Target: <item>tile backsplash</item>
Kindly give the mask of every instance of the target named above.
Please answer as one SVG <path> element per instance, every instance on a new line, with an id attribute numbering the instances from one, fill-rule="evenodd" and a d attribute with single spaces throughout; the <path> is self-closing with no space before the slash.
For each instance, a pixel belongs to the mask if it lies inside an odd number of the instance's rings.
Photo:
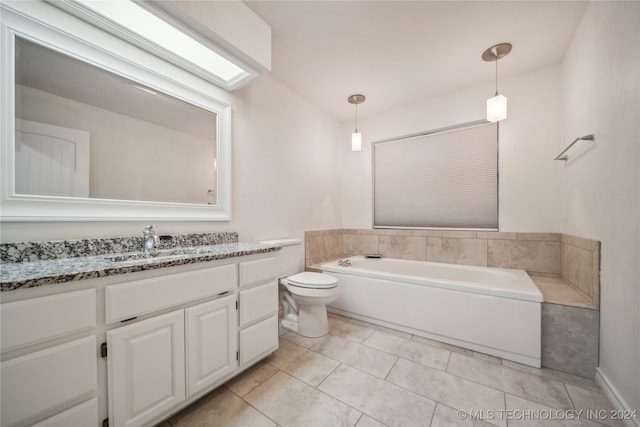
<path id="1" fill-rule="evenodd" d="M 598 241 L 557 233 L 534 233 L 418 230 L 373 229 L 331 229 L 305 232 L 306 267 L 341 257 L 374 253 L 379 253 L 385 257 L 482 266 L 522 269 L 532 274 L 560 277 L 579 292 L 592 300 L 594 306 L 598 307 L 599 293 L 599 267 L 600 245 Z"/>

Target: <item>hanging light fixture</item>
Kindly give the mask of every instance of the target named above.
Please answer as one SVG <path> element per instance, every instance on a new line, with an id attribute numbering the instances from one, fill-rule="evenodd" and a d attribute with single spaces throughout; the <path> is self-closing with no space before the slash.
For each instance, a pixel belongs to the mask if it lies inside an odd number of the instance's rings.
<path id="1" fill-rule="evenodd" d="M 496 89 L 495 96 L 487 100 L 487 106 L 486 117 L 489 122 L 496 122 L 507 118 L 507 99 L 505 96 L 498 93 L 498 60 L 509 54 L 512 49 L 512 45 L 509 43 L 500 43 L 489 48 L 483 52 L 482 59 L 487 62 L 496 62 Z"/>
<path id="2" fill-rule="evenodd" d="M 351 104 L 355 104 L 356 112 L 356 122 L 355 131 L 352 135 L 352 151 L 361 151 L 362 145 L 362 134 L 358 131 L 357 122 L 357 105 L 365 101 L 365 96 L 360 94 L 355 94 L 348 97 L 348 102 Z"/>

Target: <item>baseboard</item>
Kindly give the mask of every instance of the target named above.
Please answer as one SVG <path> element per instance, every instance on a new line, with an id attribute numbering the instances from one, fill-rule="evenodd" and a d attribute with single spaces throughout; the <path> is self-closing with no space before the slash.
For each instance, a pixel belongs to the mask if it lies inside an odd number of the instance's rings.
<path id="1" fill-rule="evenodd" d="M 632 411 L 638 408 L 631 408 L 618 392 L 614 386 L 598 366 L 596 369 L 595 381 L 600 387 L 602 391 L 616 410 L 627 411 Z M 626 427 L 640 427 L 640 414 L 635 420 L 623 420 Z"/>

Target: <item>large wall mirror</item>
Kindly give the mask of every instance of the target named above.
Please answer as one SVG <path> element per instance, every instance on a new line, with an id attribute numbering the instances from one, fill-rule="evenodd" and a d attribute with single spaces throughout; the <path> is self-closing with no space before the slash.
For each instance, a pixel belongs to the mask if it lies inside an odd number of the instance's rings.
<path id="1" fill-rule="evenodd" d="M 72 30 L 82 34 L 93 33 L 112 44 L 99 47 L 38 24 L 36 20 L 3 9 L 2 24 L 3 52 L 3 122 L 2 220 L 144 219 L 185 220 L 230 220 L 230 110 L 229 106 L 178 79 L 184 71 L 174 72 L 168 63 L 163 74 L 149 68 L 149 54 L 129 45 L 128 58 L 114 52 L 122 42 L 77 19 L 68 17 L 75 24 Z M 51 8 L 57 14 L 65 13 Z"/>

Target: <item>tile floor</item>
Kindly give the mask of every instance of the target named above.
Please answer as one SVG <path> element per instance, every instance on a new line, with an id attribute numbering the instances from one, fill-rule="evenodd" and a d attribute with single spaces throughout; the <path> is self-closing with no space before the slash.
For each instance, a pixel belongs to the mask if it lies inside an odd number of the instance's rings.
<path id="1" fill-rule="evenodd" d="M 437 427 L 460 426 L 580 426 L 623 425 L 602 419 L 569 419 L 582 410 L 609 410 L 611 406 L 594 381 L 548 369 L 538 369 L 341 316 L 330 315 L 330 333 L 326 337 L 309 339 L 281 329 L 280 349 L 266 359 L 162 423 L 157 427 L 198 427 L 227 426 L 250 427 L 271 426 L 292 427 L 343 426 L 371 427 L 382 426 L 424 426 Z"/>

